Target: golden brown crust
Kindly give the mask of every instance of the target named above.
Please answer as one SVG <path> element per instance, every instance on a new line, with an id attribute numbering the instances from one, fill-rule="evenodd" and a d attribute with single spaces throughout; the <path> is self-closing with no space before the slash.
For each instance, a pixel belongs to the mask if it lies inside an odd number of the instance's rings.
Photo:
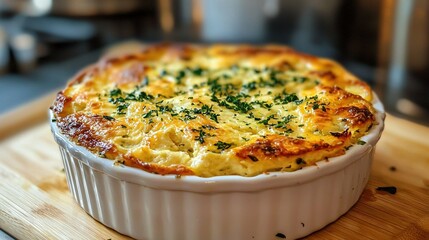
<path id="1" fill-rule="evenodd" d="M 73 139 L 80 145 L 85 147 L 102 155 L 106 154 L 108 152 L 112 153 L 116 152 L 112 144 L 104 140 L 103 140 L 101 136 L 97 136 L 97 130 L 104 129 L 109 129 L 112 125 L 109 121 L 98 115 L 90 116 L 79 114 L 71 114 L 61 119 L 58 125 L 62 132 L 66 134 Z"/>
<path id="2" fill-rule="evenodd" d="M 271 171 L 293 171 L 326 158 L 344 154 L 348 146 L 356 143 L 375 122 L 375 111 L 371 104 L 372 94 L 369 86 L 332 61 L 301 53 L 287 47 L 276 45 L 259 46 L 243 45 L 217 45 L 209 46 L 166 44 L 157 44 L 134 54 L 104 59 L 80 72 L 58 95 L 52 107 L 61 131 L 78 144 L 99 155 L 148 172 L 162 174 L 195 175 L 206 177 L 222 175 L 235 175 L 250 176 Z"/>
<path id="3" fill-rule="evenodd" d="M 188 175 L 194 175 L 193 171 L 186 167 L 182 165 L 166 166 L 161 166 L 157 164 L 154 164 L 148 163 L 131 156 L 124 156 L 125 165 L 132 167 L 138 168 L 145 171 L 162 175 L 166 175 L 171 174 L 183 176 Z"/>
<path id="4" fill-rule="evenodd" d="M 280 136 L 270 136 L 264 139 L 259 139 L 254 143 L 247 145 L 240 149 L 237 149 L 236 155 L 242 158 L 247 158 L 250 156 L 255 156 L 259 159 L 264 159 L 268 157 L 287 157 L 298 156 L 309 152 L 321 150 L 326 150 L 331 149 L 336 147 L 322 141 L 312 142 L 301 139 L 297 139 L 284 136 Z"/>
<path id="5" fill-rule="evenodd" d="M 71 97 L 67 97 L 62 93 L 64 92 L 58 92 L 57 95 L 53 105 L 51 108 L 53 111 L 57 116 L 61 116 L 64 115 L 63 112 L 66 107 L 67 109 L 67 105 L 73 100 Z"/>

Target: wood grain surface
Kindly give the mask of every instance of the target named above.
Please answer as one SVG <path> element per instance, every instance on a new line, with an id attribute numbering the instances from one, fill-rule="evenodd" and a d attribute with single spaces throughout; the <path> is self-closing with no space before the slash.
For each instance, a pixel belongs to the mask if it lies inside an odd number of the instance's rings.
<path id="1" fill-rule="evenodd" d="M 0 182 L 0 228 L 20 239 L 126 239 L 128 238 L 104 226 L 85 213 L 72 198 L 68 190 L 59 151 L 51 135 L 46 112 L 55 94 L 51 94 L 44 98 L 4 116 L 0 116 L 0 120 L 8 122 L 0 127 Z M 429 128 L 387 115 L 385 130 L 377 147 L 370 180 L 359 201 L 350 211 L 336 221 L 323 229 L 308 236 L 304 239 L 429 239 Z M 375 190 L 380 186 L 396 186 L 398 190 L 395 195 Z M 33 113 L 32 118 L 23 117 L 27 112 Z"/>

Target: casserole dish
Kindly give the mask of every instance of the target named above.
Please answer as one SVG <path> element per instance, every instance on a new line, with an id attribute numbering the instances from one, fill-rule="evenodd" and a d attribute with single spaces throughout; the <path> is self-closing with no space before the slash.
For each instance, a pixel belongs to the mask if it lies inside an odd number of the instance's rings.
<path id="1" fill-rule="evenodd" d="M 120 232 L 138 239 L 243 239 L 298 238 L 320 229 L 346 212 L 358 199 L 368 180 L 374 149 L 383 129 L 384 111 L 381 103 L 367 84 L 350 74 L 335 62 L 307 55 L 282 46 L 217 45 L 208 46 L 161 44 L 130 55 L 103 60 L 78 74 L 58 96 L 51 109 L 52 131 L 61 151 L 69 187 L 77 202 L 95 219 Z"/>
<path id="2" fill-rule="evenodd" d="M 113 165 L 111 161 L 96 156 L 83 147 L 78 146 L 61 133 L 55 123 L 50 123 L 54 137 L 60 148 L 68 184 L 73 197 L 86 212 L 105 225 L 119 232 L 138 239 L 264 239 L 285 236 L 289 239 L 302 237 L 322 228 L 335 220 L 348 211 L 358 200 L 369 178 L 371 164 L 377 142 L 384 127 L 385 114 L 382 104 L 374 94 L 373 106 L 377 110 L 376 119 L 377 123 L 362 140 L 367 144 L 352 146 L 344 155 L 317 162 L 314 166 L 308 166 L 296 172 L 273 172 L 252 177 L 232 176 L 223 176 L 207 178 L 193 176 L 157 175 L 129 167 Z"/>

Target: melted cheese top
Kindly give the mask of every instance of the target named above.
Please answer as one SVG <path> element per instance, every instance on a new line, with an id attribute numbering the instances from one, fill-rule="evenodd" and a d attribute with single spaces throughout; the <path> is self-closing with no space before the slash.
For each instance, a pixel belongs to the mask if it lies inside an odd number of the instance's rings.
<path id="1" fill-rule="evenodd" d="M 375 124 L 374 110 L 371 104 L 371 90 L 368 85 L 349 73 L 336 63 L 332 61 L 303 54 L 282 46 L 217 45 L 207 46 L 162 44 L 149 47 L 142 52 L 115 58 L 105 59 L 78 74 L 58 96 L 52 108 L 55 114 L 59 128 L 76 143 L 103 157 L 113 160 L 117 163 L 160 174 L 195 175 L 205 177 L 228 175 L 252 176 L 272 171 L 293 171 L 327 158 L 344 154 L 347 148 L 358 141 Z"/>

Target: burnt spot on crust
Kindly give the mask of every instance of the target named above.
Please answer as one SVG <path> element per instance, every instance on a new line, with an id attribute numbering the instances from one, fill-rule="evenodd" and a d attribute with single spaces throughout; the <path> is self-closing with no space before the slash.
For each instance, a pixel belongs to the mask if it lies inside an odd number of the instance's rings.
<path id="1" fill-rule="evenodd" d="M 367 107 L 363 107 L 361 108 L 354 106 L 349 106 L 345 107 L 340 107 L 340 108 L 336 110 L 336 114 L 338 114 L 346 117 L 353 125 L 356 124 L 360 125 L 365 123 L 369 121 L 375 121 L 375 117 Z"/>
<path id="2" fill-rule="evenodd" d="M 342 139 L 346 139 L 350 137 L 351 137 L 351 133 L 347 128 L 345 131 L 341 132 L 330 132 L 331 135 L 338 138 Z"/>
<path id="3" fill-rule="evenodd" d="M 112 127 L 112 122 L 98 115 L 88 116 L 81 114 L 72 114 L 62 118 L 58 122 L 58 126 L 63 134 L 65 134 L 69 136 L 77 142 L 78 144 L 98 153 L 102 154 L 106 154 L 108 152 L 112 152 L 112 153 L 116 151 L 111 143 L 104 141 L 101 137 L 96 134 L 97 129 L 108 129 Z"/>
<path id="4" fill-rule="evenodd" d="M 195 175 L 193 171 L 185 166 L 181 165 L 167 166 L 162 166 L 158 164 L 145 162 L 137 158 L 132 156 L 127 155 L 125 156 L 124 157 L 125 165 L 128 166 L 141 169 L 142 170 L 152 173 L 163 175 L 171 174 L 183 176 L 186 175 Z"/>
<path id="5" fill-rule="evenodd" d="M 237 149 L 235 155 L 243 159 L 249 158 L 249 156 L 264 158 L 267 157 L 288 157 L 301 155 L 309 152 L 333 148 L 335 147 L 327 143 L 322 141 L 314 142 L 307 141 L 303 139 L 297 139 L 284 136 L 273 135 L 263 139 L 259 139 L 253 143 Z"/>
<path id="6" fill-rule="evenodd" d="M 252 155 L 248 155 L 249 159 L 253 161 L 254 162 L 256 162 L 260 160 L 256 157 Z"/>

